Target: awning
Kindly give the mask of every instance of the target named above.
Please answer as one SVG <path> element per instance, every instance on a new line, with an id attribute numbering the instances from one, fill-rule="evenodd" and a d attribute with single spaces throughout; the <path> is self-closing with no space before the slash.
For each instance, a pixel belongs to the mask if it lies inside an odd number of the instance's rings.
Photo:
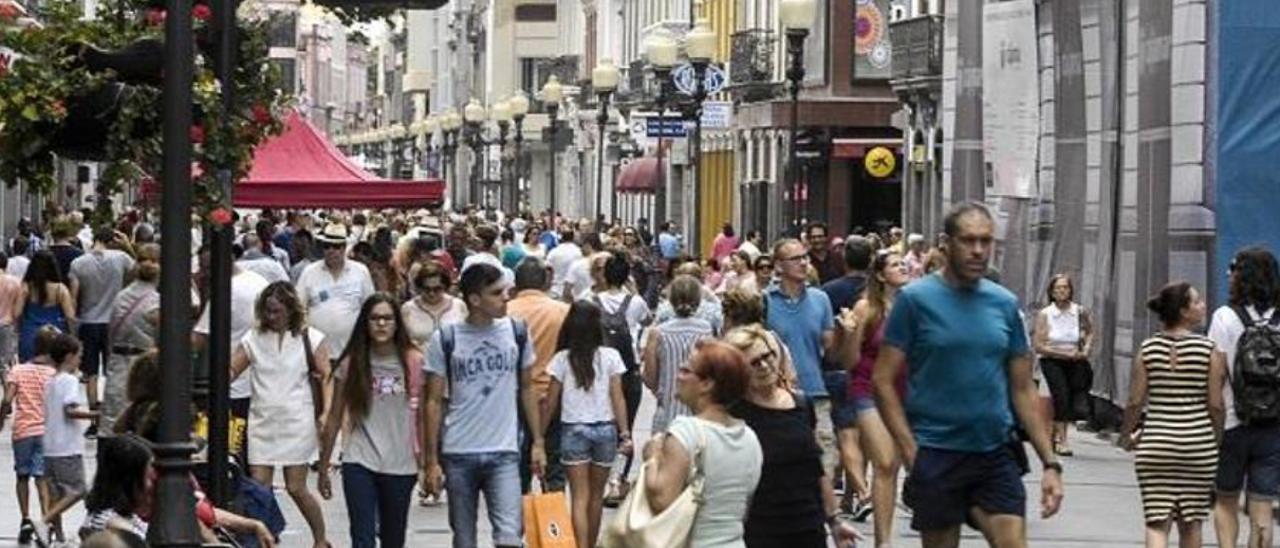
<path id="1" fill-rule="evenodd" d="M 291 112 L 286 118 L 284 132 L 259 145 L 255 151 L 253 166 L 247 179 L 236 184 L 233 193 L 233 202 L 236 207 L 279 208 L 334 208 L 425 207 L 438 204 L 443 200 L 444 182 L 438 179 L 412 181 L 380 179 L 355 165 L 307 121 L 296 112 Z"/>
<path id="2" fill-rule="evenodd" d="M 616 188 L 617 192 L 642 193 L 651 193 L 655 192 L 661 179 L 661 170 L 657 157 L 641 157 L 630 162 L 622 168 Z"/>
<path id="3" fill-rule="evenodd" d="M 877 147 L 885 147 L 896 153 L 903 147 L 903 138 L 834 138 L 832 142 L 832 158 L 843 159 L 859 158 L 865 156 L 868 150 Z"/>

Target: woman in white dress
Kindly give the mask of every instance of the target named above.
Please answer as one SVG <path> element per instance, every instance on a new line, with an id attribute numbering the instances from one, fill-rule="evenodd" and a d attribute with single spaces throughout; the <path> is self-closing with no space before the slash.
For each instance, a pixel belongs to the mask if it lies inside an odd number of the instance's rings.
<path id="1" fill-rule="evenodd" d="M 271 487 L 275 468 L 283 467 L 287 491 L 305 518 L 311 530 L 315 548 L 328 546 L 323 515 L 318 499 L 307 488 L 308 466 L 316 458 L 318 450 L 318 417 L 329 397 L 330 388 L 326 385 L 320 402 L 313 401 L 309 379 L 312 373 L 326 379 L 330 370 L 328 353 L 322 332 L 307 326 L 301 302 L 288 282 L 275 282 L 264 289 L 256 302 L 255 311 L 257 326 L 246 334 L 234 351 L 231 366 L 232 381 L 247 370 L 251 376 L 252 390 L 248 422 L 249 440 L 249 471 L 254 480 Z M 309 343 L 316 371 L 310 372 L 304 341 Z"/>

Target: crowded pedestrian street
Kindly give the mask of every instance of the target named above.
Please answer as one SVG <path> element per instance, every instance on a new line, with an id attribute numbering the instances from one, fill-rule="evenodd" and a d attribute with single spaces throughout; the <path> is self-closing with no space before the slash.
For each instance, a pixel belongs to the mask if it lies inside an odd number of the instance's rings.
<path id="1" fill-rule="evenodd" d="M 0 548 L 281 548 L 781 548 L 1274 547 L 1280 506 L 1280 147 L 1280 9 L 1267 0 L 0 0 Z"/>

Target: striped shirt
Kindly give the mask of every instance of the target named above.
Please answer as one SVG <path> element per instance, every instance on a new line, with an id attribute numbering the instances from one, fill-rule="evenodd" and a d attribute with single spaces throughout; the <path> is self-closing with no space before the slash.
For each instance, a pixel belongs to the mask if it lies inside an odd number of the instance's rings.
<path id="1" fill-rule="evenodd" d="M 664 432 L 675 417 L 691 415 L 690 409 L 676 398 L 676 381 L 678 369 L 686 363 L 691 355 L 697 342 L 701 340 L 715 338 L 711 324 L 704 320 L 696 317 L 678 318 L 664 322 L 656 328 L 657 344 L 658 376 L 656 393 L 657 405 L 652 428 L 653 433 Z"/>
<path id="2" fill-rule="evenodd" d="M 57 373 L 54 367 L 33 363 L 23 363 L 12 368 L 5 377 L 5 384 L 15 387 L 15 395 L 12 403 L 14 419 L 12 434 L 14 440 L 43 435 L 45 431 L 45 404 L 44 399 L 46 383 Z"/>

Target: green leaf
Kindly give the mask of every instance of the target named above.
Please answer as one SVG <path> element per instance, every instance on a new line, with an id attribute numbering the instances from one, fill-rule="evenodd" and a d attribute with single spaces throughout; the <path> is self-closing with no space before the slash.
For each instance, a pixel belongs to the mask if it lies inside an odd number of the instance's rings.
<path id="1" fill-rule="evenodd" d="M 22 116 L 28 120 L 33 122 L 38 121 L 40 117 L 38 110 L 34 104 L 28 104 L 22 111 Z"/>

